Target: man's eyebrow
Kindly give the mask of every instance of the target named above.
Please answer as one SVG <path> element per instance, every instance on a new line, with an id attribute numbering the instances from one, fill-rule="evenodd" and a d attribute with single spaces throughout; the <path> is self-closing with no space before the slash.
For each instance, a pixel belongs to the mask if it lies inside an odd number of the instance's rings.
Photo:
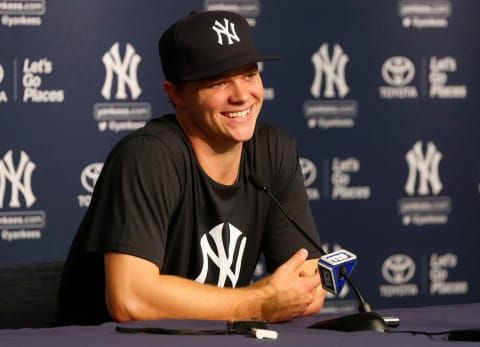
<path id="1" fill-rule="evenodd" d="M 205 79 L 205 81 L 211 81 L 220 80 L 224 78 L 227 78 L 234 75 L 246 73 L 254 71 L 258 71 L 258 67 L 256 63 L 251 63 L 253 64 L 249 64 L 242 68 L 239 68 L 231 70 L 209 78 Z"/>

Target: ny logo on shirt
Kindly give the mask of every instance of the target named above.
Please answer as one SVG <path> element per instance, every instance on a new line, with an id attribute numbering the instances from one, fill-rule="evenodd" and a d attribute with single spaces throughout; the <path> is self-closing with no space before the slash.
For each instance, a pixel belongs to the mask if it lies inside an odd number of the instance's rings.
<path id="1" fill-rule="evenodd" d="M 211 229 L 208 234 L 203 235 L 200 242 L 203 258 L 203 264 L 202 269 L 195 281 L 205 284 L 209 271 L 209 260 L 218 267 L 218 275 L 217 286 L 224 287 L 228 278 L 232 284 L 232 288 L 236 286 L 240 273 L 242 260 L 247 238 L 243 236 L 241 231 L 229 223 L 222 223 Z"/>

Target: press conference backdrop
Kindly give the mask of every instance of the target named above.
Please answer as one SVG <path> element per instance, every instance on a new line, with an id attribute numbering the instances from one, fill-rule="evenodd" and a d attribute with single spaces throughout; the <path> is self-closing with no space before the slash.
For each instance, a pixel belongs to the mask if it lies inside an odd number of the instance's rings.
<path id="1" fill-rule="evenodd" d="M 69 1 L 55 0 L 1 0 L 0 11 L 0 263 L 64 259 L 78 225 L 90 201 L 91 193 L 108 151 L 121 138 L 150 119 L 172 111 L 162 89 L 162 75 L 156 46 L 160 33 L 177 18 L 193 10 L 233 10 L 247 17 L 261 51 L 282 56 L 282 60 L 261 65 L 266 99 L 261 119 L 275 122 L 289 129 L 298 139 L 305 185 L 322 241 L 329 252 L 342 247 L 357 253 L 360 261 L 352 277 L 372 305 L 378 308 L 480 301 L 480 38 L 480 2 L 473 0 L 294 1 L 282 0 L 135 0 Z M 348 287 L 338 298 L 328 298 L 325 310 L 341 312 L 355 309 L 357 303 Z M 260 262 L 257 275 L 261 276 L 264 270 Z"/>

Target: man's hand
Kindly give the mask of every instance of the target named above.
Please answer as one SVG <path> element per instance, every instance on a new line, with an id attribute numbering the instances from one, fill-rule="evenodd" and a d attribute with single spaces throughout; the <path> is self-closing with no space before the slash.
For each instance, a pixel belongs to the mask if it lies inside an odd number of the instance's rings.
<path id="1" fill-rule="evenodd" d="M 312 314 L 318 312 L 322 306 L 325 294 L 320 285 L 320 278 L 317 268 L 317 259 L 307 260 L 308 253 L 305 249 L 301 249 L 286 262 L 275 271 L 264 283 L 264 289 L 267 294 L 266 298 L 262 303 L 261 311 L 264 319 L 270 322 L 275 322 L 289 320 L 298 316 Z"/>
<path id="2" fill-rule="evenodd" d="M 309 306 L 303 315 L 309 315 L 318 313 L 322 309 L 325 299 L 326 293 L 321 284 L 316 288 L 314 301 Z M 318 266 L 319 259 L 311 259 L 306 261 L 302 264 L 301 269 L 299 275 L 303 277 L 306 276 L 317 276 L 320 278 Z"/>

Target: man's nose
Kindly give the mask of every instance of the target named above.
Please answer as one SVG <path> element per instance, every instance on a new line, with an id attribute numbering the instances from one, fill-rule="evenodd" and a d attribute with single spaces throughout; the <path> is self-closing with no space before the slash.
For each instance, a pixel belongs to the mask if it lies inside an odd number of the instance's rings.
<path id="1" fill-rule="evenodd" d="M 231 89 L 230 100 L 233 102 L 237 103 L 244 102 L 248 100 L 248 88 L 246 87 L 244 82 L 240 80 L 235 80 L 231 85 Z"/>

